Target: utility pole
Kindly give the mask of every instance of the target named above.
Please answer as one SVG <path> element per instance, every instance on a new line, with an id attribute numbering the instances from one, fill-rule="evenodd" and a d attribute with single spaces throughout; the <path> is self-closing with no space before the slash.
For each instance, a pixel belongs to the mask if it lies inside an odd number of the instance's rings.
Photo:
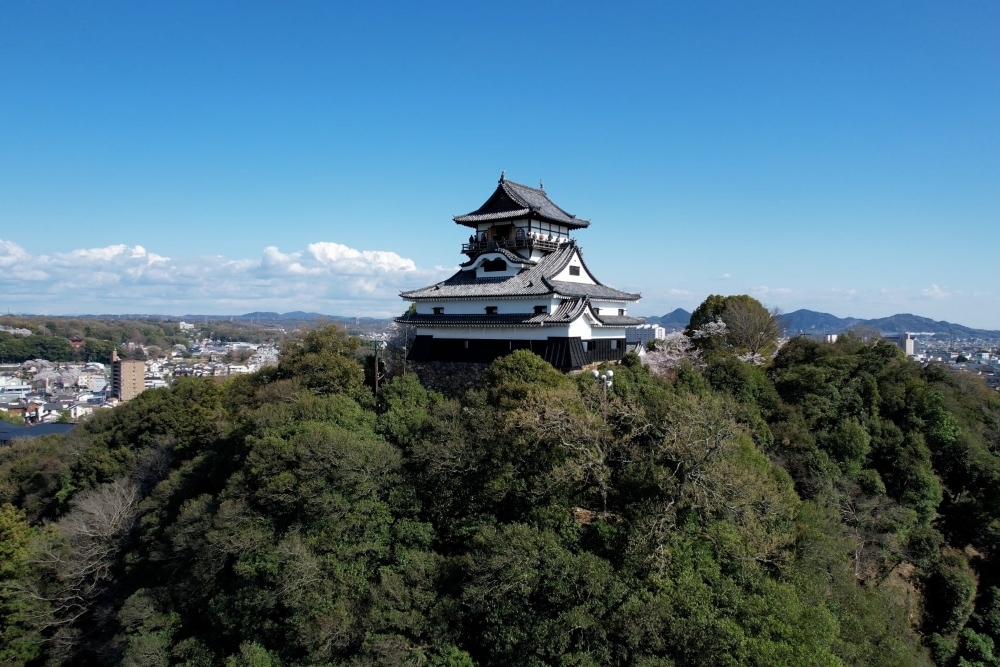
<path id="1" fill-rule="evenodd" d="M 382 341 L 374 338 L 370 343 L 373 351 L 374 361 L 374 368 L 373 372 L 374 380 L 374 390 L 375 396 L 377 399 L 378 387 L 380 378 L 379 367 L 379 351 L 382 346 Z"/>

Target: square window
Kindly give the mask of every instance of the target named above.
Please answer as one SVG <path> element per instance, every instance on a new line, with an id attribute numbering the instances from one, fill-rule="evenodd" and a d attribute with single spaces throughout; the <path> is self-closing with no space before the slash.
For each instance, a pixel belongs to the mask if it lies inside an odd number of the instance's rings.
<path id="1" fill-rule="evenodd" d="M 579 276 L 580 274 L 580 267 L 578 266 L 570 266 L 569 268 L 569 272 L 571 276 Z"/>
<path id="2" fill-rule="evenodd" d="M 626 310 L 624 309 L 619 309 L 618 311 L 618 315 L 621 316 L 625 316 L 626 314 Z"/>
<path id="3" fill-rule="evenodd" d="M 497 314 L 497 307 L 495 306 L 489 306 L 485 307 L 486 314 L 490 315 L 494 315 Z"/>
<path id="4" fill-rule="evenodd" d="M 444 308 L 442 307 L 433 307 L 433 314 L 436 315 L 440 315 L 444 314 Z"/>
<path id="5" fill-rule="evenodd" d="M 542 305 L 540 306 L 536 305 L 535 307 L 534 305 L 534 313 L 537 314 L 545 314 L 549 311 L 548 310 L 547 306 Z"/>

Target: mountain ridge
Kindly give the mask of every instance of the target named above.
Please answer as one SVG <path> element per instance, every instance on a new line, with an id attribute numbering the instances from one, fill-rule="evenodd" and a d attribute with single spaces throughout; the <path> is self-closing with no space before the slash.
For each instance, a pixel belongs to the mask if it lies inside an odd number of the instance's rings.
<path id="1" fill-rule="evenodd" d="M 791 335 L 802 333 L 831 334 L 839 334 L 850 329 L 860 327 L 868 327 L 880 330 L 883 334 L 918 333 L 964 337 L 1000 338 L 1000 331 L 974 328 L 945 321 L 939 321 L 909 313 L 901 313 L 879 318 L 868 319 L 849 317 L 843 318 L 827 313 L 805 309 L 800 309 L 783 315 L 786 331 Z M 647 323 L 660 325 L 672 330 L 676 330 L 685 327 L 690 320 L 690 314 L 682 308 L 678 308 L 662 316 L 653 316 L 645 318 Z"/>

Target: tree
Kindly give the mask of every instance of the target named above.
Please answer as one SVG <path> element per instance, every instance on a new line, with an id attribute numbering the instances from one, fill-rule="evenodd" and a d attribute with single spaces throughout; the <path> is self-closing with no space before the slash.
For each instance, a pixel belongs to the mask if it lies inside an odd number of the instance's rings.
<path id="1" fill-rule="evenodd" d="M 759 364 L 770 358 L 776 351 L 783 327 L 778 309 L 767 310 L 758 300 L 746 295 L 711 295 L 694 311 L 685 332 L 697 348 L 706 352 L 718 350 L 725 350 L 741 356 L 744 360 Z"/>
<path id="2" fill-rule="evenodd" d="M 29 594 L 25 585 L 30 576 L 31 544 L 38 531 L 27 524 L 24 512 L 9 504 L 0 504 L 0 664 L 24 664 L 38 657 L 41 653 L 43 638 L 31 618 L 47 613 L 40 601 Z"/>
<path id="3" fill-rule="evenodd" d="M 779 309 L 766 310 L 757 300 L 744 296 L 729 297 L 721 317 L 727 328 L 727 343 L 739 353 L 747 355 L 754 359 L 770 358 L 776 350 L 782 328 Z"/>
<path id="4" fill-rule="evenodd" d="M 685 363 L 696 364 L 700 362 L 701 355 L 688 336 L 681 332 L 671 332 L 662 340 L 652 341 L 646 354 L 642 359 L 642 363 L 649 366 L 651 372 L 659 376 L 679 368 Z"/>

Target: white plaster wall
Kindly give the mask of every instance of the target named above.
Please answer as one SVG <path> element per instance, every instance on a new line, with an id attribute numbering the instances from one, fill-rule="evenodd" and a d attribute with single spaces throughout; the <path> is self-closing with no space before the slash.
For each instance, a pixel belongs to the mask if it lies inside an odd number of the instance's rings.
<path id="1" fill-rule="evenodd" d="M 554 280 L 585 284 L 596 284 L 596 281 L 592 278 L 584 267 L 576 251 L 573 256 L 565 268 L 552 279 Z M 580 275 L 576 276 L 570 274 L 570 269 L 573 265 L 580 268 Z"/>
<path id="2" fill-rule="evenodd" d="M 547 306 L 551 314 L 557 306 L 557 301 L 550 299 L 502 299 L 490 300 L 486 298 L 481 300 L 469 301 L 430 301 L 417 303 L 417 314 L 433 314 L 433 307 L 444 307 L 444 315 L 455 314 L 485 314 L 485 306 L 497 306 L 498 314 L 533 313 L 535 306 Z"/>
<path id="3" fill-rule="evenodd" d="M 593 307 L 600 309 L 600 313 L 603 314 L 618 315 L 619 309 L 625 309 L 625 313 L 627 316 L 628 310 L 627 303 L 606 301 L 591 301 Z"/>
<path id="4" fill-rule="evenodd" d="M 568 328 L 570 337 L 579 337 L 585 340 L 591 338 L 593 330 L 587 317 L 585 315 L 578 318 L 571 323 Z"/>
<path id="5" fill-rule="evenodd" d="M 548 337 L 565 337 L 570 336 L 566 327 L 517 328 L 504 329 L 500 328 L 469 328 L 447 327 L 436 328 L 426 327 L 417 327 L 417 335 L 431 335 L 437 338 L 458 339 L 502 339 L 525 340 L 544 340 Z"/>
<path id="6" fill-rule="evenodd" d="M 610 338 L 621 339 L 625 338 L 625 329 L 622 327 L 601 327 L 592 329 L 591 339 L 603 339 Z"/>
<path id="7" fill-rule="evenodd" d="M 522 270 L 521 265 L 512 264 L 509 260 L 501 257 L 508 267 L 506 271 L 492 271 L 488 272 L 484 270 L 481 264 L 475 269 L 477 278 L 499 278 L 516 276 Z"/>

